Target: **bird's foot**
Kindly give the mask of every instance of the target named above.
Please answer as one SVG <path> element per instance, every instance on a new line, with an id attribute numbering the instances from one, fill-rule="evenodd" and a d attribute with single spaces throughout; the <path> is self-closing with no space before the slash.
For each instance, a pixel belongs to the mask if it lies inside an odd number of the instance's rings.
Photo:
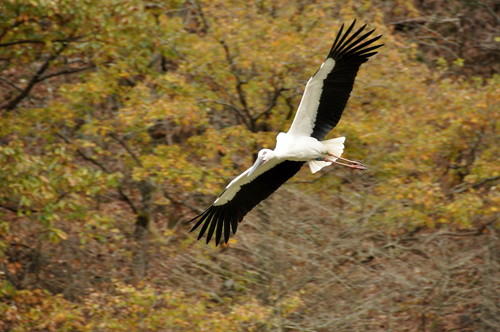
<path id="1" fill-rule="evenodd" d="M 369 169 L 364 165 L 359 162 L 347 163 L 346 163 L 335 161 L 333 161 L 333 163 L 344 166 L 355 169 L 364 170 Z"/>
<path id="2" fill-rule="evenodd" d="M 325 157 L 325 161 L 329 161 L 339 165 L 345 166 L 350 168 L 364 170 L 368 169 L 368 167 L 361 163 L 362 162 L 347 159 L 342 157 L 336 156 L 332 154 L 329 154 L 330 157 L 334 157 L 330 159 L 326 158 Z"/>

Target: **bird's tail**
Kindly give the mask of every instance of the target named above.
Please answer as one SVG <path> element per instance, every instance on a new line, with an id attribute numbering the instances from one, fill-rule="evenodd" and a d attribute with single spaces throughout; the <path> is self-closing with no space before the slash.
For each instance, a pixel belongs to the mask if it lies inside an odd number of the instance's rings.
<path id="1" fill-rule="evenodd" d="M 333 139 L 322 141 L 321 142 L 326 148 L 329 155 L 327 159 L 332 161 L 327 161 L 313 160 L 308 162 L 308 164 L 312 173 L 316 173 L 323 168 L 332 164 L 332 162 L 342 155 L 344 148 L 345 137 L 338 137 Z"/>
<path id="2" fill-rule="evenodd" d="M 333 139 L 332 139 L 320 142 L 326 147 L 329 154 L 340 158 L 344 150 L 344 147 L 345 137 L 338 137 Z M 338 158 L 333 157 L 335 158 L 328 158 L 334 161 Z"/>

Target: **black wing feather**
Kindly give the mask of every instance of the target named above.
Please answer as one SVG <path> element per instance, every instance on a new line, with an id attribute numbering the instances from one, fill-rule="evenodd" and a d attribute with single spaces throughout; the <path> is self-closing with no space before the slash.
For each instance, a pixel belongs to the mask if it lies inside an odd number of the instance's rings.
<path id="1" fill-rule="evenodd" d="M 198 239 L 202 238 L 207 228 L 208 228 L 206 243 L 210 242 L 215 232 L 215 244 L 218 245 L 222 239 L 226 243 L 229 241 L 231 228 L 234 235 L 236 232 L 238 223 L 242 221 L 243 217 L 259 203 L 268 197 L 290 178 L 296 174 L 304 163 L 300 161 L 283 161 L 257 177 L 252 181 L 246 184 L 242 185 L 240 189 L 231 200 L 222 205 L 212 205 L 202 213 L 191 220 L 191 222 L 196 222 L 191 231 L 195 230 L 203 223 Z"/>
<path id="2" fill-rule="evenodd" d="M 208 244 L 210 241 L 213 235 L 218 222 L 219 222 L 220 217 L 219 219 L 221 212 L 222 214 L 222 210 L 215 210 L 214 209 L 212 218 L 209 220 L 205 221 L 205 223 L 210 224 L 210 226 L 208 230 L 206 242 Z"/>
<path id="3" fill-rule="evenodd" d="M 349 35 L 354 28 L 355 19 L 344 34 L 342 26 L 327 57 L 335 59 L 335 64 L 332 70 L 327 76 L 323 82 L 323 89 L 321 94 L 314 127 L 311 136 L 319 140 L 324 138 L 338 123 L 340 119 L 353 87 L 356 75 L 362 63 L 366 62 L 368 58 L 378 52 L 371 52 L 384 44 L 370 46 L 382 36 L 367 39 L 375 30 L 369 31 L 359 36 L 365 27 L 365 25 L 360 28 L 350 36 Z"/>
<path id="4" fill-rule="evenodd" d="M 375 50 L 384 44 L 370 46 L 382 36 L 377 36 L 367 40 L 374 30 L 361 34 L 367 25 L 364 25 L 352 34 L 356 21 L 355 19 L 344 33 L 344 23 L 340 28 L 327 58 L 332 58 L 336 61 L 334 67 L 324 80 L 314 127 L 311 136 L 317 139 L 321 139 L 332 129 L 337 125 L 354 84 L 355 77 L 360 66 L 376 53 Z M 195 223 L 190 232 L 195 230 L 202 224 L 198 239 L 202 238 L 208 229 L 206 241 L 208 244 L 215 232 L 215 245 L 219 244 L 221 240 L 228 243 L 231 233 L 235 234 L 239 224 L 246 214 L 275 191 L 284 183 L 298 172 L 305 162 L 299 161 L 284 161 L 260 175 L 250 182 L 243 185 L 231 200 L 222 205 L 213 205 L 190 221 Z"/>
<path id="5" fill-rule="evenodd" d="M 199 223 L 200 225 L 203 221 L 204 223 L 200 231 L 198 238 L 198 240 L 201 239 L 207 229 L 210 224 L 210 221 L 213 215 L 214 211 L 207 211 L 205 215 L 203 215 L 202 219 L 201 217 Z M 195 229 L 193 227 L 193 229 L 191 231 Z"/>

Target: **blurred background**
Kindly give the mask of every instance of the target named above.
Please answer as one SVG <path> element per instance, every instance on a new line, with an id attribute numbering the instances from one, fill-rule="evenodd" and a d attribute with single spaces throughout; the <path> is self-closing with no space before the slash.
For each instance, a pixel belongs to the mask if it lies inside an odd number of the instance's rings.
<path id="1" fill-rule="evenodd" d="M 365 0 L 361 1 L 267 0 L 5 0 L 0 3 L 0 331 L 500 331 L 500 251 L 498 215 L 498 167 L 499 53 L 499 2 L 492 0 Z M 306 82 L 324 59 L 341 24 L 355 19 L 382 34 L 383 49 L 360 69 L 345 115 L 330 137 L 347 136 L 345 156 L 370 165 L 365 173 L 335 166 L 312 176 L 306 168 L 248 215 L 229 245 L 219 248 L 196 241 L 185 222 L 208 206 L 231 178 L 250 166 L 258 148 L 273 148 L 276 132 L 288 130 Z"/>

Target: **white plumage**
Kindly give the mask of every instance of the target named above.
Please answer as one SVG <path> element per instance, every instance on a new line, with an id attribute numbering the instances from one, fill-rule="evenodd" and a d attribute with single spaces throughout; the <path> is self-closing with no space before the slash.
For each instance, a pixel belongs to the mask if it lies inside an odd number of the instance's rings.
<path id="1" fill-rule="evenodd" d="M 322 92 L 324 81 L 327 76 L 332 70 L 336 62 L 331 58 L 327 58 L 325 62 L 320 67 L 317 73 L 308 80 L 296 114 L 288 133 L 288 134 L 309 136 L 312 134 L 319 105 L 320 97 Z"/>
<path id="2" fill-rule="evenodd" d="M 275 149 L 260 149 L 256 161 L 252 166 L 230 182 L 211 206 L 191 221 L 197 221 L 191 231 L 202 225 L 198 239 L 207 233 L 207 244 L 215 233 L 216 245 L 220 243 L 223 235 L 226 243 L 229 239 L 231 232 L 235 233 L 239 223 L 248 212 L 261 201 L 265 199 L 291 177 L 296 174 L 304 163 L 308 163 L 311 172 L 315 173 L 334 163 L 356 169 L 366 169 L 361 163 L 343 158 L 345 137 L 323 140 L 324 136 L 334 128 L 339 121 L 352 89 L 357 72 L 362 63 L 366 62 L 370 56 L 376 54 L 375 50 L 383 45 L 371 45 L 382 36 L 368 38 L 374 30 L 363 33 L 366 25 L 353 32 L 355 20 L 343 34 L 344 25 L 342 25 L 330 51 L 325 61 L 307 83 L 295 117 L 289 131 L 277 135 Z"/>
<path id="3" fill-rule="evenodd" d="M 279 133 L 277 137 L 277 143 L 274 150 L 264 149 L 260 152 L 253 166 L 248 169 L 230 182 L 226 187 L 224 192 L 215 200 L 214 205 L 223 205 L 233 198 L 241 186 L 250 182 L 279 163 L 286 160 L 299 161 L 308 161 L 312 173 L 315 173 L 324 167 L 329 166 L 339 158 L 343 152 L 345 137 L 340 137 L 322 142 L 310 136 L 298 135 L 293 135 L 289 133 Z M 318 158 L 326 160 L 317 160 Z"/>

